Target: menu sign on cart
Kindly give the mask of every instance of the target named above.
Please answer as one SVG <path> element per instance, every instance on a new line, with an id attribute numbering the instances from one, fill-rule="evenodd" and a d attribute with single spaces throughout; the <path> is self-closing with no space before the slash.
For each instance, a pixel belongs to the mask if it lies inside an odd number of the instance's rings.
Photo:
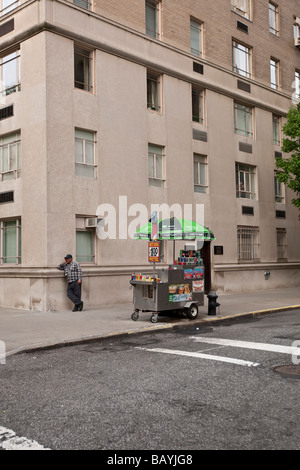
<path id="1" fill-rule="evenodd" d="M 148 258 L 149 262 L 159 262 L 160 258 L 160 243 L 158 242 L 149 242 L 148 254 Z"/>

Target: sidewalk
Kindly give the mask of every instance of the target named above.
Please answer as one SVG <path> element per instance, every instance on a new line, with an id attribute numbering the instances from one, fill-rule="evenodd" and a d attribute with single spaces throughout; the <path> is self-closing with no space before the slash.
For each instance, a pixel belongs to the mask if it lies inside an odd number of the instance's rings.
<path id="1" fill-rule="evenodd" d="M 176 326 L 199 325 L 231 318 L 238 318 L 242 316 L 263 314 L 298 308 L 300 309 L 300 287 L 277 290 L 257 291 L 252 293 L 232 294 L 220 294 L 217 300 L 221 305 L 214 316 L 208 316 L 207 298 L 205 295 L 205 305 L 199 308 L 199 314 L 196 320 L 191 320 L 174 316 L 158 316 L 158 323 L 150 323 L 151 314 L 147 312 L 140 312 L 139 321 L 134 321 L 130 318 L 133 311 L 133 303 L 127 304 L 84 308 L 82 312 L 73 312 L 65 310 L 52 312 L 39 312 L 0 307 L 0 340 L 5 343 L 6 355 L 59 345 L 65 345 L 95 339 L 163 329 L 170 329 Z"/>

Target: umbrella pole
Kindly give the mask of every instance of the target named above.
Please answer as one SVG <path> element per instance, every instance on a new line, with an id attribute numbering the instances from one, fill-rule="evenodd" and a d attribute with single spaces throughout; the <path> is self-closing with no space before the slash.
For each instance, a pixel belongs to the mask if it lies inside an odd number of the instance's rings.
<path id="1" fill-rule="evenodd" d="M 173 241 L 173 259 L 172 264 L 174 264 L 175 260 L 175 238 Z"/>

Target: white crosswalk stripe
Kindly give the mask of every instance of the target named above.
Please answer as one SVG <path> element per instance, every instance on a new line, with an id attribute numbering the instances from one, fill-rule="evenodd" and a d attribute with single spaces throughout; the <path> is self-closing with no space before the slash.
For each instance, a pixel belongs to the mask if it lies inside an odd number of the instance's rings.
<path id="1" fill-rule="evenodd" d="M 265 343 L 250 342 L 246 341 L 233 340 L 217 338 L 212 338 L 196 336 L 189 337 L 197 342 L 212 344 L 223 346 L 228 346 L 240 348 L 245 348 L 255 350 L 260 350 L 288 354 L 293 355 L 291 354 L 296 354 L 299 352 L 299 348 L 291 346 L 285 346 L 273 344 Z"/>

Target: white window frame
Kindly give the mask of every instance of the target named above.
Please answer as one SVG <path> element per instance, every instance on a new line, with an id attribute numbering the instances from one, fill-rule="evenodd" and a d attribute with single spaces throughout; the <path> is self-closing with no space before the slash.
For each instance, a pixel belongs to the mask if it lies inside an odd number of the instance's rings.
<path id="1" fill-rule="evenodd" d="M 148 173 L 149 185 L 159 187 L 164 187 L 165 179 L 165 156 L 164 147 L 157 145 L 148 143 Z M 152 163 L 153 160 L 153 165 Z"/>
<path id="2" fill-rule="evenodd" d="M 256 189 L 256 167 L 252 165 L 236 162 L 235 168 L 236 176 L 236 198 L 244 198 L 253 200 L 257 200 Z"/>
<path id="3" fill-rule="evenodd" d="M 272 116 L 272 121 L 273 139 L 273 144 L 279 146 L 281 146 L 281 117 L 274 114 Z"/>
<path id="4" fill-rule="evenodd" d="M 235 40 L 232 40 L 232 70 L 239 75 L 249 78 L 251 78 L 252 74 L 252 48 L 239 42 Z"/>
<path id="5" fill-rule="evenodd" d="M 204 123 L 204 90 L 200 89 L 196 87 L 192 86 L 192 121 L 195 122 L 202 124 Z"/>
<path id="6" fill-rule="evenodd" d="M 160 17 L 161 16 L 160 11 L 160 0 L 145 0 L 145 21 L 146 35 L 155 39 L 160 39 L 161 22 Z"/>
<path id="7" fill-rule="evenodd" d="M 249 20 L 250 20 L 251 16 L 251 0 L 231 0 L 231 10 L 238 14 Z"/>
<path id="8" fill-rule="evenodd" d="M 10 134 L 0 137 L 0 181 L 5 181 L 18 178 L 21 176 L 21 132 L 15 132 Z"/>
<path id="9" fill-rule="evenodd" d="M 80 89 L 88 92 L 93 93 L 93 58 L 94 54 L 93 51 L 74 44 L 74 85 L 76 89 Z M 83 81 L 79 80 L 79 75 L 80 69 L 82 69 L 83 77 Z M 80 60 L 83 62 L 79 68 Z"/>
<path id="10" fill-rule="evenodd" d="M 278 90 L 280 85 L 280 61 L 276 59 L 271 57 L 270 60 L 270 84 L 272 89 Z"/>
<path id="11" fill-rule="evenodd" d="M 16 8 L 20 5 L 20 0 L 11 0 L 5 1 L 7 0 L 1 0 L 0 3 L 0 16 L 3 16 L 10 12 Z"/>
<path id="12" fill-rule="evenodd" d="M 0 262 L 1 265 L 5 265 L 9 264 L 14 265 L 21 265 L 21 218 L 16 218 L 14 219 L 9 219 L 0 221 Z M 15 237 L 15 243 L 14 245 L 15 253 L 12 257 L 5 254 L 5 240 L 8 233 L 9 227 L 5 225 L 13 222 L 15 222 L 15 231 L 13 226 L 11 227 L 16 233 L 12 235 Z"/>
<path id="13" fill-rule="evenodd" d="M 234 101 L 234 133 L 245 136 L 254 139 L 253 128 L 253 108 Z"/>
<path id="14" fill-rule="evenodd" d="M 162 76 L 156 73 L 149 71 L 147 73 L 147 108 L 152 110 L 154 111 L 161 112 L 162 109 L 161 104 L 162 99 L 161 95 L 162 85 Z"/>
<path id="15" fill-rule="evenodd" d="M 237 251 L 238 261 L 247 262 L 252 261 L 258 261 L 259 259 L 260 244 L 259 241 L 259 228 L 252 226 L 237 226 Z"/>
<path id="16" fill-rule="evenodd" d="M 97 175 L 96 156 L 96 146 L 97 142 L 96 137 L 96 132 L 92 131 L 75 128 L 75 172 L 76 176 L 82 177 L 93 178 L 95 179 Z M 90 145 L 92 146 L 93 158 L 93 162 L 88 161 L 88 150 L 87 150 Z M 82 150 L 79 155 L 77 151 L 78 145 L 80 145 Z"/>
<path id="17" fill-rule="evenodd" d="M 295 87 L 295 91 L 293 95 L 296 99 L 296 100 L 300 100 L 300 70 L 295 70 L 295 83 L 294 81 Z"/>
<path id="18" fill-rule="evenodd" d="M 203 53 L 203 23 L 192 18 L 190 20 L 190 48 L 191 54 L 196 56 L 198 57 L 202 57 Z"/>
<path id="19" fill-rule="evenodd" d="M 85 220 L 88 216 L 85 217 L 81 216 L 77 216 L 76 219 L 76 260 L 81 264 L 95 264 L 96 237 L 96 228 L 85 228 Z M 79 254 L 78 252 L 79 238 L 79 234 L 88 234 L 91 243 L 90 245 L 91 249 L 91 253 Z"/>
<path id="20" fill-rule="evenodd" d="M 207 183 L 207 157 L 208 156 L 195 153 L 193 154 L 194 176 L 194 192 L 205 194 L 207 191 L 208 186 Z"/>
<path id="21" fill-rule="evenodd" d="M 0 96 L 7 96 L 13 93 L 17 92 L 21 90 L 21 74 L 20 53 L 20 49 L 17 49 L 4 56 L 0 57 Z M 7 75 L 8 75 L 11 82 L 7 82 Z"/>
<path id="22" fill-rule="evenodd" d="M 73 4 L 87 10 L 92 10 L 93 4 L 92 0 L 73 0 Z"/>
<path id="23" fill-rule="evenodd" d="M 274 183 L 275 201 L 276 203 L 285 204 L 285 187 L 284 183 L 280 182 L 277 177 L 277 173 L 275 171 L 274 178 Z"/>
<path id="24" fill-rule="evenodd" d="M 269 2 L 269 32 L 274 35 L 277 36 L 279 36 L 279 6 L 272 2 Z"/>

